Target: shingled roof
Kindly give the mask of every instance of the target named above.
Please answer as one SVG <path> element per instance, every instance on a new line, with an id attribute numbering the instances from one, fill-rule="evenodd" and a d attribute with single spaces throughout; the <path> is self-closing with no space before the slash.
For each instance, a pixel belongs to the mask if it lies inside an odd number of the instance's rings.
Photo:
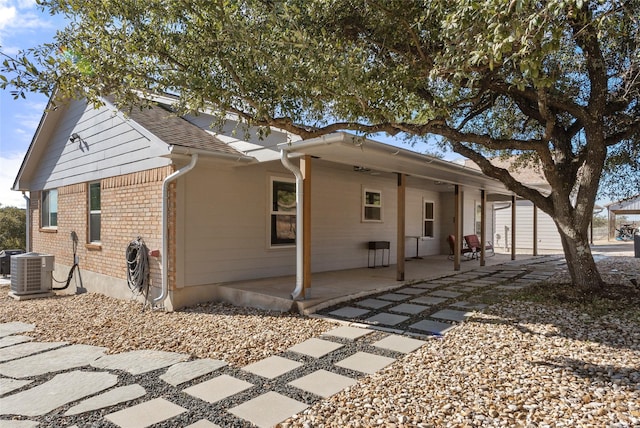
<path id="1" fill-rule="evenodd" d="M 171 110 L 170 106 L 156 103 L 151 103 L 148 107 L 146 106 L 140 108 L 135 107 L 130 110 L 125 112 L 128 117 L 152 133 L 167 144 L 207 151 L 213 153 L 222 153 L 241 156 L 245 155 L 236 150 L 211 134 L 202 129 L 183 118 L 178 116 Z M 107 98 L 109 102 L 113 103 L 113 99 Z"/>

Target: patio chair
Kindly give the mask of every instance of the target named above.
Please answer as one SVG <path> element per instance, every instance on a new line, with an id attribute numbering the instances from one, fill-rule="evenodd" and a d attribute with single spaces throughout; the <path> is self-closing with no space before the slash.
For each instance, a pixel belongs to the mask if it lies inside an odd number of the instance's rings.
<path id="1" fill-rule="evenodd" d="M 470 235 L 463 236 L 467 247 L 472 250 L 474 256 L 476 257 L 480 252 L 481 248 L 481 244 L 480 240 L 478 236 L 474 234 Z M 495 254 L 493 246 L 491 242 L 488 240 L 484 248 L 485 248 L 485 256 L 494 256 Z"/>
<path id="2" fill-rule="evenodd" d="M 450 260 L 454 260 L 455 250 L 456 244 L 455 246 L 456 241 L 454 235 L 449 235 L 447 238 L 447 242 L 449 243 L 450 249 L 450 253 L 448 259 Z M 460 251 L 462 256 L 466 259 L 469 260 L 473 258 L 473 250 L 467 246 L 465 242 L 463 242 L 463 245 Z"/>

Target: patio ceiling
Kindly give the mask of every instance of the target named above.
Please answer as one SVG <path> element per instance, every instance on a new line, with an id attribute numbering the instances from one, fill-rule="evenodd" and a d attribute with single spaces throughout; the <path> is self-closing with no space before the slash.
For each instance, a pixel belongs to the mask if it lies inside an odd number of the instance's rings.
<path id="1" fill-rule="evenodd" d="M 403 173 L 409 176 L 428 180 L 438 185 L 455 184 L 471 188 L 484 189 L 488 194 L 511 195 L 501 182 L 487 177 L 479 171 L 450 162 L 368 139 L 344 133 L 335 133 L 317 138 L 297 142 L 280 144 L 279 148 L 293 154 L 308 155 L 332 162 L 388 173 Z"/>

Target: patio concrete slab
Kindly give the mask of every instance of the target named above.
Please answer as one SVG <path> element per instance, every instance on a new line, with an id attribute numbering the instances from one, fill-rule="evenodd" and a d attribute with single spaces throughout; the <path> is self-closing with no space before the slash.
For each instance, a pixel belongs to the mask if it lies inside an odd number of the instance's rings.
<path id="1" fill-rule="evenodd" d="M 254 385 L 250 383 L 233 377 L 228 375 L 222 375 L 205 382 L 195 385 L 182 391 L 188 394 L 201 399 L 210 403 L 214 403 L 253 387 Z"/>
<path id="2" fill-rule="evenodd" d="M 308 407 L 308 405 L 275 392 L 271 391 L 246 402 L 229 410 L 229 412 L 236 416 L 249 421 L 261 428 L 269 428 L 302 411 Z"/>
<path id="3" fill-rule="evenodd" d="M 87 345 L 78 344 L 55 349 L 45 352 L 5 363 L 0 365 L 0 374 L 16 378 L 24 378 L 29 377 L 87 366 L 99 358 L 105 355 L 106 348 Z"/>
<path id="4" fill-rule="evenodd" d="M 460 322 L 464 321 L 468 318 L 474 314 L 471 312 L 462 311 L 447 309 L 445 309 L 430 315 L 430 317 L 435 318 L 453 321 Z"/>
<path id="5" fill-rule="evenodd" d="M 346 326 L 342 326 L 323 333 L 323 335 L 331 336 L 351 340 L 355 340 L 359 338 L 368 334 L 372 333 L 372 331 L 366 329 L 354 327 Z"/>
<path id="6" fill-rule="evenodd" d="M 431 296 L 424 296 L 416 298 L 409 301 L 412 303 L 428 305 L 437 305 L 442 303 L 446 301 L 447 300 L 446 298 Z"/>
<path id="7" fill-rule="evenodd" d="M 272 356 L 248 365 L 242 368 L 243 371 L 246 371 L 268 379 L 273 379 L 284 374 L 301 367 L 303 363 L 278 356 Z"/>
<path id="8" fill-rule="evenodd" d="M 221 428 L 220 426 L 211 422 L 207 420 L 204 419 L 190 425 L 184 428 Z"/>
<path id="9" fill-rule="evenodd" d="M 454 325 L 435 321 L 427 320 L 422 320 L 417 323 L 410 325 L 409 328 L 432 334 L 441 335 L 445 334 L 449 330 L 456 326 Z"/>
<path id="10" fill-rule="evenodd" d="M 341 375 L 324 370 L 318 370 L 314 372 L 289 383 L 288 384 L 303 390 L 307 391 L 324 398 L 327 398 L 341 391 L 346 388 L 355 384 L 356 380 L 346 376 Z"/>
<path id="11" fill-rule="evenodd" d="M 137 350 L 123 353 L 103 356 L 91 363 L 92 367 L 114 370 L 122 370 L 134 375 L 146 373 L 182 362 L 188 359 L 188 355 L 179 353 L 149 350 Z"/>
<path id="12" fill-rule="evenodd" d="M 52 379 L 40 385 L 0 399 L 0 414 L 11 415 L 20 415 L 29 417 L 44 415 L 61 406 L 94 394 L 114 386 L 117 382 L 117 376 L 109 373 L 99 372 L 73 371 L 57 375 Z"/>
<path id="13" fill-rule="evenodd" d="M 402 288 L 394 291 L 397 293 L 402 294 L 414 295 L 421 294 L 425 293 L 425 290 L 421 288 L 407 287 L 406 288 Z"/>
<path id="14" fill-rule="evenodd" d="M 422 312 L 430 308 L 427 306 L 408 303 L 404 303 L 393 307 L 388 310 L 394 312 L 409 314 L 417 314 Z"/>
<path id="15" fill-rule="evenodd" d="M 67 342 L 27 342 L 0 349 L 0 362 L 2 362 L 21 358 L 55 348 L 67 345 Z"/>
<path id="16" fill-rule="evenodd" d="M 392 304 L 391 302 L 377 299 L 373 298 L 369 298 L 355 303 L 360 306 L 373 309 L 379 309 Z"/>
<path id="17" fill-rule="evenodd" d="M 122 428 L 144 428 L 149 426 L 166 420 L 188 411 L 188 410 L 169 401 L 162 398 L 158 398 L 106 415 L 104 418 Z"/>
<path id="18" fill-rule="evenodd" d="M 72 407 L 65 412 L 65 416 L 74 415 L 104 408 L 139 398 L 146 394 L 145 388 L 137 384 L 130 385 L 119 387 L 93 397 L 87 399 Z"/>
<path id="19" fill-rule="evenodd" d="M 398 335 L 390 335 L 385 338 L 373 343 L 373 346 L 376 347 L 389 350 L 406 354 L 414 351 L 419 348 L 427 342 L 420 340 Z"/>
<path id="20" fill-rule="evenodd" d="M 330 311 L 329 315 L 338 317 L 349 318 L 355 318 L 361 316 L 370 312 L 368 309 L 364 309 L 350 306 L 347 306 L 331 312 Z"/>
<path id="21" fill-rule="evenodd" d="M 3 337 L 15 334 L 24 333 L 32 331 L 35 329 L 35 325 L 21 322 L 9 322 L 5 323 L 0 323 L 0 337 Z"/>
<path id="22" fill-rule="evenodd" d="M 380 299 L 392 301 L 400 301 L 405 300 L 410 297 L 409 295 L 397 293 L 388 293 L 377 297 Z"/>
<path id="23" fill-rule="evenodd" d="M 340 361 L 335 364 L 337 366 L 364 373 L 369 374 L 373 374 L 385 367 L 393 363 L 395 359 L 364 352 L 356 352 L 355 354 Z"/>
<path id="24" fill-rule="evenodd" d="M 439 297 L 451 298 L 455 298 L 460 296 L 463 294 L 461 293 L 456 291 L 444 290 L 434 290 L 429 293 L 429 295 Z"/>
<path id="25" fill-rule="evenodd" d="M 14 335 L 10 336 L 1 337 L 0 340 L 0 348 L 11 346 L 18 344 L 32 341 L 33 338 L 29 337 L 30 336 Z"/>
<path id="26" fill-rule="evenodd" d="M 401 323 L 409 318 L 409 317 L 401 315 L 387 313 L 383 312 L 371 317 L 366 319 L 365 321 L 372 324 L 380 324 L 385 325 L 394 326 Z"/>
<path id="27" fill-rule="evenodd" d="M 33 380 L 21 380 L 6 378 L 0 378 L 0 395 L 6 394 L 29 384 L 33 382 Z"/>
<path id="28" fill-rule="evenodd" d="M 315 358 L 319 358 L 345 346 L 335 342 L 316 338 L 311 338 L 290 348 L 287 350 L 301 354 L 310 356 Z"/>
<path id="29" fill-rule="evenodd" d="M 183 362 L 170 366 L 164 374 L 160 376 L 160 379 L 171 385 L 176 386 L 212 372 L 226 366 L 228 364 L 224 361 L 213 359 L 198 359 L 198 360 Z"/>

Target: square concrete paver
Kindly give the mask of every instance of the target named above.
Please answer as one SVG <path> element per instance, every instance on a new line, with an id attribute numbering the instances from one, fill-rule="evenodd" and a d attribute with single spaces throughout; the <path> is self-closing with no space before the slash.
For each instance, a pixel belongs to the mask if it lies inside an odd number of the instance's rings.
<path id="1" fill-rule="evenodd" d="M 442 319 L 459 322 L 463 321 L 470 317 L 474 313 L 469 312 L 447 309 L 445 309 L 430 315 L 430 317 Z"/>
<path id="2" fill-rule="evenodd" d="M 374 343 L 373 342 L 373 346 L 384 349 L 386 349 L 402 353 L 409 353 L 414 351 L 419 348 L 427 342 L 420 340 L 398 335 L 391 335 Z"/>
<path id="3" fill-rule="evenodd" d="M 319 358 L 344 346 L 344 345 L 334 342 L 316 338 L 311 338 L 307 340 L 288 349 L 290 351 L 305 355 L 307 355 L 315 358 Z"/>
<path id="4" fill-rule="evenodd" d="M 242 368 L 242 370 L 264 377 L 268 379 L 273 379 L 297 368 L 303 365 L 302 363 L 277 356 L 272 356 L 248 365 Z"/>
<path id="5" fill-rule="evenodd" d="M 388 310 L 395 312 L 410 314 L 416 314 L 420 313 L 429 308 L 428 306 L 406 303 L 404 303 L 393 307 Z"/>
<path id="6" fill-rule="evenodd" d="M 460 302 L 455 302 L 450 305 L 450 306 L 457 307 L 465 309 L 477 310 L 481 310 L 487 307 L 487 304 L 480 303 L 476 303 L 464 301 L 458 301 Z"/>
<path id="7" fill-rule="evenodd" d="M 330 311 L 329 315 L 340 317 L 349 318 L 353 318 L 361 316 L 370 312 L 368 309 L 364 309 L 355 307 L 347 306 L 331 312 Z"/>
<path id="8" fill-rule="evenodd" d="M 428 320 L 423 320 L 411 325 L 410 324 L 409 328 L 433 334 L 442 335 L 446 333 L 449 330 L 455 326 L 451 324 Z"/>
<path id="9" fill-rule="evenodd" d="M 442 283 L 430 282 L 428 283 L 424 283 L 416 284 L 412 285 L 413 288 L 428 289 L 434 289 L 443 286 L 443 284 Z"/>
<path id="10" fill-rule="evenodd" d="M 246 402 L 229 410 L 229 412 L 236 416 L 249 421 L 261 428 L 269 428 L 302 411 L 308 407 L 308 405 L 275 392 L 271 391 Z"/>
<path id="11" fill-rule="evenodd" d="M 227 375 L 222 375 L 199 384 L 197 384 L 186 389 L 183 392 L 210 403 L 214 403 L 253 387 L 253 384 Z"/>
<path id="12" fill-rule="evenodd" d="M 361 328 L 346 326 L 342 326 L 326 332 L 322 335 L 332 336 L 350 340 L 355 340 L 372 332 L 373 331 Z"/>
<path id="13" fill-rule="evenodd" d="M 408 288 L 403 288 L 396 290 L 396 293 L 406 294 L 411 295 L 415 295 L 425 293 L 425 290 L 421 288 L 407 287 Z"/>
<path id="14" fill-rule="evenodd" d="M 199 421 L 184 428 L 220 428 L 219 425 L 213 423 L 205 419 L 203 419 Z"/>
<path id="15" fill-rule="evenodd" d="M 158 398 L 133 406 L 117 412 L 106 415 L 104 418 L 122 428 L 143 428 L 176 416 L 188 410 L 162 398 Z"/>
<path id="16" fill-rule="evenodd" d="M 428 305 L 437 305 L 446 301 L 447 299 L 440 297 L 428 296 L 424 296 L 411 300 L 410 302 L 412 303 Z"/>
<path id="17" fill-rule="evenodd" d="M 392 301 L 401 301 L 406 299 L 410 296 L 406 294 L 392 293 L 388 293 L 377 297 L 380 299 Z"/>
<path id="18" fill-rule="evenodd" d="M 356 380 L 345 376 L 323 370 L 319 370 L 291 382 L 288 384 L 303 390 L 325 398 L 327 398 L 356 383 Z"/>
<path id="19" fill-rule="evenodd" d="M 395 359 L 364 352 L 357 352 L 357 353 L 338 362 L 334 365 L 341 367 L 360 372 L 368 374 L 374 374 L 379 370 L 389 365 L 395 361 Z"/>
<path id="20" fill-rule="evenodd" d="M 433 296 L 449 298 L 454 298 L 459 297 L 462 293 L 454 291 L 444 290 L 436 290 L 430 292 L 429 295 Z"/>
<path id="21" fill-rule="evenodd" d="M 381 313 L 366 319 L 365 321 L 373 324 L 377 324 L 388 325 L 393 326 L 401 323 L 410 317 L 405 316 L 387 313 Z"/>
<path id="22" fill-rule="evenodd" d="M 391 302 L 377 299 L 369 298 L 371 299 L 366 299 L 355 303 L 358 305 L 361 306 L 368 308 L 377 309 L 393 304 Z"/>

